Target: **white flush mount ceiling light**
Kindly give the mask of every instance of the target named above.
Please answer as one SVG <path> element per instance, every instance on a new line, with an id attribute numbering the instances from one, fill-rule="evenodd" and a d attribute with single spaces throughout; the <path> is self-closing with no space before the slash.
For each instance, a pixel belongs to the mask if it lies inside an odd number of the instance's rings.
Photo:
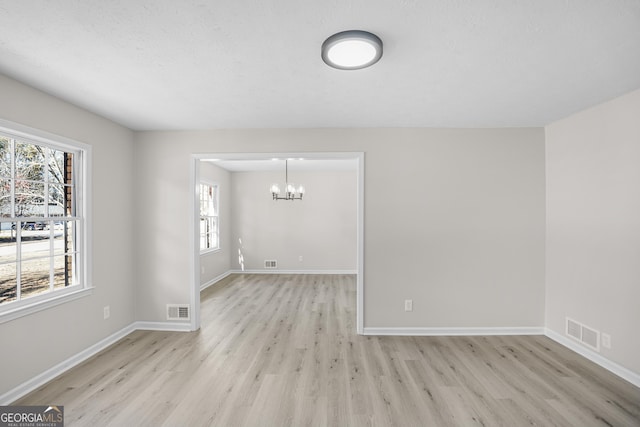
<path id="1" fill-rule="evenodd" d="M 350 30 L 338 33 L 331 36 L 322 44 L 321 55 L 324 62 L 331 67 L 343 70 L 355 70 L 368 67 L 376 63 L 381 58 L 383 51 L 383 44 L 380 38 L 373 34 L 365 31 L 355 30 Z"/>

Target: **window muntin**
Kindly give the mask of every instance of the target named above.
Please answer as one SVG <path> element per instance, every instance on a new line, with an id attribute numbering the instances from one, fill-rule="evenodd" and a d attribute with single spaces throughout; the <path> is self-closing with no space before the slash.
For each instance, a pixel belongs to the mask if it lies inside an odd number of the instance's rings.
<path id="1" fill-rule="evenodd" d="M 82 225 L 81 206 L 77 206 L 78 192 L 77 178 L 81 176 L 81 160 L 84 150 L 75 147 L 59 146 L 53 141 L 42 141 L 36 137 L 32 140 L 27 137 L 13 136 L 0 130 L 0 314 L 34 303 L 47 300 L 86 286 L 80 279 L 82 275 Z"/>
<path id="2" fill-rule="evenodd" d="M 200 250 L 205 251 L 219 249 L 219 194 L 218 186 L 213 184 L 201 183 L 200 186 Z"/>

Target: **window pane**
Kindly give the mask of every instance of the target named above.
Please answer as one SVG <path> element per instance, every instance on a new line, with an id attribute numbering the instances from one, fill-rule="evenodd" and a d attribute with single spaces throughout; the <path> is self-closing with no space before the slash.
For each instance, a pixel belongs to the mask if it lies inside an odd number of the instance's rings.
<path id="1" fill-rule="evenodd" d="M 12 159 L 11 144 L 9 138 L 5 137 L 0 137 L 0 216 L 5 217 L 12 217 L 11 206 L 11 190 L 12 180 L 11 157 Z"/>
<path id="2" fill-rule="evenodd" d="M 15 147 L 15 163 L 16 179 L 36 181 L 44 182 L 45 176 L 45 159 L 44 148 L 38 145 L 21 142 L 16 142 Z"/>
<path id="3" fill-rule="evenodd" d="M 16 222 L 0 222 L 0 263 L 11 262 L 15 262 L 16 260 L 17 249 L 16 242 L 16 232 L 15 230 L 16 226 Z"/>
<path id="4" fill-rule="evenodd" d="M 76 207 L 74 197 L 74 187 L 68 185 L 64 187 L 65 194 L 64 203 L 65 203 L 64 210 L 64 216 L 76 216 Z"/>
<path id="5" fill-rule="evenodd" d="M 16 235 L 14 222 L 0 222 L 0 303 L 5 302 L 16 300 L 16 263 L 17 256 Z"/>
<path id="6" fill-rule="evenodd" d="M 49 216 L 56 217 L 65 216 L 65 208 L 68 202 L 67 197 L 70 189 L 69 187 L 57 184 L 49 184 Z M 69 211 L 69 215 L 71 214 Z"/>
<path id="7" fill-rule="evenodd" d="M 200 188 L 200 215 L 203 216 L 207 214 L 207 201 L 208 195 L 207 186 L 201 183 Z"/>
<path id="8" fill-rule="evenodd" d="M 10 143 L 9 138 L 0 136 L 0 178 L 11 178 L 11 147 Z"/>
<path id="9" fill-rule="evenodd" d="M 48 170 L 48 181 L 51 183 L 61 184 L 65 183 L 65 154 L 71 155 L 62 151 L 50 148 L 46 148 L 47 153 L 49 157 Z"/>
<path id="10" fill-rule="evenodd" d="M 67 221 L 63 228 L 65 231 L 66 248 L 65 249 L 66 253 L 69 253 L 77 250 L 75 246 L 77 229 L 77 221 Z"/>
<path id="11" fill-rule="evenodd" d="M 200 249 L 218 248 L 218 217 L 200 217 Z"/>
<path id="12" fill-rule="evenodd" d="M 57 256 L 53 258 L 54 262 L 54 289 L 70 286 L 75 282 L 73 282 L 74 260 L 75 255 L 69 255 L 65 256 Z"/>
<path id="13" fill-rule="evenodd" d="M 15 186 L 15 216 L 44 216 L 44 183 L 31 182 L 27 181 L 17 180 Z"/>
<path id="14" fill-rule="evenodd" d="M 11 206 L 11 190 L 12 180 L 0 179 L 0 215 L 3 217 L 12 217 Z"/>
<path id="15" fill-rule="evenodd" d="M 211 208 L 210 215 L 218 216 L 218 187 L 213 185 L 212 190 Z"/>
<path id="16" fill-rule="evenodd" d="M 38 259 L 25 261 L 21 262 L 21 299 L 43 293 L 49 291 L 50 283 L 50 270 L 51 258 L 46 258 L 42 259 Z"/>
<path id="17" fill-rule="evenodd" d="M 0 264 L 0 304 L 16 300 L 17 296 L 16 263 L 10 263 L 8 264 Z"/>
<path id="18" fill-rule="evenodd" d="M 55 222 L 54 225 L 54 250 L 53 255 L 61 255 L 65 254 L 65 231 L 63 223 Z"/>
<path id="19" fill-rule="evenodd" d="M 215 185 L 210 185 L 200 184 L 200 216 L 216 216 L 218 211 L 218 187 Z"/>
<path id="20" fill-rule="evenodd" d="M 212 209 L 212 188 L 208 186 L 204 188 L 206 188 L 204 204 L 204 214 L 207 215 L 211 215 Z"/>
<path id="21" fill-rule="evenodd" d="M 211 246 L 209 246 L 208 233 L 208 226 L 209 228 L 208 218 L 204 217 L 200 217 L 200 249 L 202 250 L 207 249 Z"/>
<path id="22" fill-rule="evenodd" d="M 58 255 L 69 254 L 75 251 L 74 242 L 75 221 L 54 221 L 54 255 Z"/>
<path id="23" fill-rule="evenodd" d="M 21 242 L 21 256 L 23 260 L 41 257 L 46 257 L 50 256 L 50 240 L 49 221 L 40 221 L 38 222 L 28 222 L 22 223 Z"/>

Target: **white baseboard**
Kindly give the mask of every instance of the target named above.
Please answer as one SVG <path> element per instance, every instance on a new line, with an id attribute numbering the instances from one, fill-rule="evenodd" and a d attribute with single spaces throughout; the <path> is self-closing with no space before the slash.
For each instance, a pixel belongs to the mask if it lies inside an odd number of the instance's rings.
<path id="1" fill-rule="evenodd" d="M 359 272 L 356 270 L 290 270 L 268 269 L 256 269 L 254 270 L 231 270 L 231 273 L 238 274 L 305 274 L 328 275 L 355 275 Z"/>
<path id="2" fill-rule="evenodd" d="M 229 276 L 233 272 L 230 270 L 208 281 L 200 286 L 200 291 L 202 291 L 207 288 L 213 285 L 223 279 Z"/>
<path id="3" fill-rule="evenodd" d="M 627 381 L 640 388 L 640 374 L 634 372 L 604 357 L 600 354 L 579 344 L 571 339 L 548 328 L 546 328 L 544 334 L 549 338 L 570 349 Z"/>
<path id="4" fill-rule="evenodd" d="M 181 322 L 154 322 L 138 321 L 133 323 L 134 326 L 134 330 L 166 331 L 179 332 L 187 332 L 191 331 L 191 323 L 189 322 L 185 323 Z"/>
<path id="5" fill-rule="evenodd" d="M 82 351 L 36 376 L 0 396 L 0 405 L 8 405 L 25 395 L 57 377 L 58 376 L 79 364 L 123 338 L 135 330 L 134 324 L 131 324 Z"/>
<path id="6" fill-rule="evenodd" d="M 441 328 L 437 327 L 433 328 L 413 327 L 365 327 L 363 335 L 378 335 L 401 336 L 457 336 L 492 335 L 544 335 L 545 328 L 541 327 L 472 327 L 464 328 L 460 327 L 448 328 L 445 327 Z"/>
<path id="7" fill-rule="evenodd" d="M 136 330 L 173 331 L 185 332 L 190 331 L 190 323 L 166 322 L 134 322 L 129 325 L 60 363 L 1 395 L 0 396 L 0 406 L 8 405 L 81 363 L 125 337 Z"/>

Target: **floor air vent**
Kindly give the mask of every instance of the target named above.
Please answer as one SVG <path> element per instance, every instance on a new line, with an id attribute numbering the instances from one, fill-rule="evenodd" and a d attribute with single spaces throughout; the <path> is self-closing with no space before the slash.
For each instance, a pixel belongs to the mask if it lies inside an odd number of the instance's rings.
<path id="1" fill-rule="evenodd" d="M 600 350 L 600 332 L 576 321 L 566 317 L 566 334 L 581 343 L 599 352 Z"/>
<path id="2" fill-rule="evenodd" d="M 264 263 L 264 268 L 267 269 L 273 269 L 277 268 L 277 260 L 265 260 Z"/>
<path id="3" fill-rule="evenodd" d="M 167 320 L 190 320 L 190 314 L 189 305 L 187 304 L 182 305 L 178 304 L 167 304 Z"/>

